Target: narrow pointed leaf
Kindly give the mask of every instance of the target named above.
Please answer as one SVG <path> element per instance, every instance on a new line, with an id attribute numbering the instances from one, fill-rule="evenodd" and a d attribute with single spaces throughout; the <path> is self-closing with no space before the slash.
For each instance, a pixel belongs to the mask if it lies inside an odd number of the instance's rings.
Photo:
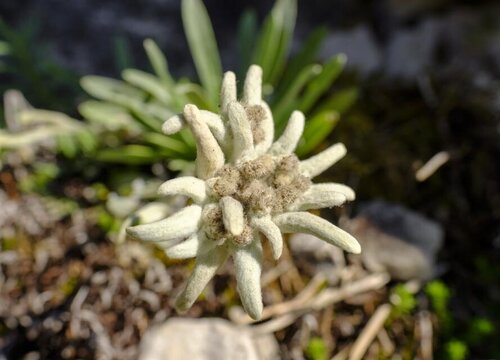
<path id="1" fill-rule="evenodd" d="M 300 158 L 308 154 L 324 141 L 336 126 L 339 120 L 339 114 L 335 111 L 324 111 L 306 121 L 304 132 L 302 138 L 296 151 L 296 153 Z"/>
<path id="2" fill-rule="evenodd" d="M 208 93 L 212 104 L 217 104 L 220 87 L 220 83 L 222 76 L 222 68 L 217 45 L 211 22 L 206 9 L 201 0 L 182 0 L 181 4 L 183 25 L 194 62 L 201 82 Z"/>
<path id="3" fill-rule="evenodd" d="M 336 56 L 327 62 L 323 67 L 321 73 L 316 76 L 308 85 L 306 90 L 297 108 L 304 112 L 308 112 L 318 100 L 332 85 L 343 70 L 346 60 L 346 56 L 342 54 L 337 56 Z"/>

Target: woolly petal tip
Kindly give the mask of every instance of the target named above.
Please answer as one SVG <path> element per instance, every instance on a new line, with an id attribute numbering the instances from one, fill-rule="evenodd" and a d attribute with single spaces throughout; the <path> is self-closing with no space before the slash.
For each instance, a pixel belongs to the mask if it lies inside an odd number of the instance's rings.
<path id="1" fill-rule="evenodd" d="M 195 257 L 198 253 L 200 245 L 200 240 L 197 234 L 193 234 L 186 240 L 169 248 L 167 248 L 165 252 L 167 256 L 173 259 L 186 259 Z"/>
<path id="2" fill-rule="evenodd" d="M 303 133 L 305 121 L 305 118 L 303 113 L 299 111 L 294 111 L 290 117 L 289 121 L 283 133 L 280 137 L 272 146 L 270 152 L 276 155 L 284 155 L 291 154 L 295 149 Z"/>
<path id="3" fill-rule="evenodd" d="M 268 104 L 262 100 L 260 105 L 261 105 L 265 111 L 265 115 L 260 124 L 261 128 L 264 132 L 264 136 L 262 140 L 255 145 L 255 151 L 257 155 L 261 155 L 267 152 L 271 148 L 274 138 L 274 123 L 273 116 Z"/>
<path id="4" fill-rule="evenodd" d="M 244 84 L 243 93 L 243 97 L 242 102 L 248 105 L 259 105 L 262 100 L 262 68 L 257 65 L 251 65 L 247 73 Z"/>
<path id="5" fill-rule="evenodd" d="M 256 239 L 244 248 L 237 248 L 234 252 L 233 257 L 237 281 L 237 287 L 244 309 L 253 319 L 257 320 L 261 318 L 263 308 L 260 279 L 262 266 L 262 248 L 260 240 Z"/>
<path id="6" fill-rule="evenodd" d="M 184 312 L 188 310 L 196 300 L 209 282 L 215 275 L 217 271 L 226 260 L 228 256 L 228 250 L 223 246 L 218 246 L 212 250 L 202 254 L 198 255 L 195 266 L 189 278 L 183 291 L 179 295 L 176 300 L 176 309 L 180 312 Z"/>
<path id="7" fill-rule="evenodd" d="M 342 143 L 338 143 L 331 146 L 327 149 L 316 155 L 300 163 L 300 171 L 306 176 L 312 178 L 320 174 L 326 170 L 333 165 L 342 158 L 344 157 L 347 152 L 345 147 Z"/>
<path id="8" fill-rule="evenodd" d="M 227 112 L 227 108 L 230 102 L 237 101 L 237 96 L 236 77 L 234 73 L 229 71 L 224 74 L 221 89 L 221 97 L 220 95 L 221 103 L 221 113 L 224 114 Z"/>
<path id="9" fill-rule="evenodd" d="M 359 254 L 361 251 L 361 246 L 355 238 L 343 230 L 323 219 L 307 212 L 290 212 L 275 216 L 273 220 L 283 233 L 307 233 L 315 236 L 331 244 L 339 247 L 350 253 Z"/>
<path id="10" fill-rule="evenodd" d="M 195 105 L 189 104 L 184 107 L 183 115 L 188 124 L 195 139 L 197 147 L 196 169 L 199 178 L 203 179 L 207 179 L 214 176 L 214 175 L 224 164 L 224 154 L 220 146 L 214 136 L 210 131 L 208 125 L 202 120 L 202 116 L 200 110 Z"/>
<path id="11" fill-rule="evenodd" d="M 339 206 L 343 204 L 347 201 L 352 201 L 355 197 L 354 191 L 346 185 L 334 183 L 324 183 L 320 184 L 314 184 L 291 205 L 288 209 L 291 210 L 301 210 L 318 209 L 328 207 Z"/>
<path id="12" fill-rule="evenodd" d="M 251 154 L 254 149 L 253 140 L 253 136 L 250 123 L 247 117 L 245 110 L 241 104 L 237 102 L 231 102 L 228 107 L 228 112 L 229 122 L 233 136 L 233 160 L 236 160 Z"/>
<path id="13" fill-rule="evenodd" d="M 277 260 L 279 259 L 282 253 L 283 247 L 283 240 L 280 229 L 273 222 L 269 216 L 263 217 L 256 217 L 252 219 L 252 225 L 267 238 L 271 247 L 272 254 L 274 259 Z"/>
<path id="14" fill-rule="evenodd" d="M 191 176 L 183 177 L 172 179 L 165 182 L 158 188 L 158 193 L 162 195 L 182 195 L 187 196 L 193 199 L 196 203 L 200 203 L 204 202 L 207 196 L 207 191 L 205 182 L 201 180 Z"/>
<path id="15" fill-rule="evenodd" d="M 184 118 L 180 115 L 174 115 L 165 121 L 162 126 L 162 132 L 167 135 L 171 135 L 176 133 L 180 131 L 186 124 Z"/>
<path id="16" fill-rule="evenodd" d="M 188 236 L 197 231 L 201 215 L 201 206 L 193 205 L 182 209 L 168 218 L 153 223 L 140 225 L 127 228 L 127 234 L 132 237 L 143 241 L 158 242 L 172 240 Z"/>

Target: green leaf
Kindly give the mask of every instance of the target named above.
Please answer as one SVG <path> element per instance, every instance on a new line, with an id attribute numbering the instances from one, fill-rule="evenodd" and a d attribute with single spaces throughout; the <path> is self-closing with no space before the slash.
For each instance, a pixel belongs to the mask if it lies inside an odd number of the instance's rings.
<path id="1" fill-rule="evenodd" d="M 323 140 L 327 138 L 339 121 L 339 114 L 334 111 L 323 111 L 306 122 L 303 135 L 296 152 L 299 157 L 304 157 L 314 150 Z"/>
<path id="2" fill-rule="evenodd" d="M 464 360 L 468 358 L 468 353 L 469 353 L 467 345 L 463 342 L 455 339 L 452 339 L 445 344 L 444 349 L 445 347 L 446 358 L 450 360 Z"/>
<path id="3" fill-rule="evenodd" d="M 125 81 L 134 86 L 141 89 L 150 94 L 163 104 L 168 106 L 172 101 L 172 95 L 164 85 L 154 76 L 150 74 L 140 70 L 132 69 L 127 69 L 122 72 L 122 76 Z"/>
<path id="4" fill-rule="evenodd" d="M 319 337 L 312 337 L 309 341 L 305 350 L 305 353 L 308 357 L 309 358 L 313 360 L 324 360 L 328 359 L 328 349 L 323 339 Z"/>
<path id="5" fill-rule="evenodd" d="M 241 17 L 239 21 L 238 28 L 238 47 L 240 59 L 240 70 L 239 74 L 241 78 L 244 78 L 244 75 L 251 64 L 251 55 L 254 48 L 256 39 L 256 35 L 258 31 L 257 15 L 254 10 L 246 10 Z"/>
<path id="6" fill-rule="evenodd" d="M 358 96 L 358 89 L 354 87 L 337 91 L 328 98 L 317 107 L 314 113 L 316 113 L 327 110 L 333 110 L 337 111 L 341 115 L 345 113 L 348 109 L 352 107 L 357 100 Z"/>
<path id="7" fill-rule="evenodd" d="M 165 87 L 170 95 L 171 99 L 172 106 L 175 111 L 180 111 L 185 103 L 187 103 L 186 99 L 181 95 L 176 92 L 176 83 L 169 71 L 168 67 L 168 63 L 166 58 L 163 53 L 157 45 L 152 39 L 146 39 L 143 44 L 149 60 L 153 69 L 160 81 Z"/>
<path id="8" fill-rule="evenodd" d="M 89 75 L 81 78 L 80 83 L 81 87 L 89 94 L 97 99 L 109 101 L 127 107 L 131 101 L 142 101 L 145 97 L 145 93 L 121 81 L 100 76 Z"/>
<path id="9" fill-rule="evenodd" d="M 11 48 L 10 44 L 6 41 L 0 41 L 0 56 L 4 56 L 12 54 L 11 53 Z"/>
<path id="10" fill-rule="evenodd" d="M 141 132 L 143 128 L 140 123 L 135 120 L 128 111 L 121 106 L 101 101 L 90 100 L 82 103 L 78 106 L 78 110 L 81 115 L 90 122 L 96 125 L 101 126 L 110 131 L 115 131 L 123 128 L 133 133 Z"/>
<path id="11" fill-rule="evenodd" d="M 181 8 L 184 28 L 193 59 L 201 82 L 206 91 L 208 92 L 211 103 L 216 106 L 218 101 L 222 76 L 222 67 L 213 29 L 206 9 L 201 0 L 182 0 Z"/>
<path id="12" fill-rule="evenodd" d="M 211 103 L 207 93 L 202 87 L 197 84 L 187 82 L 178 84 L 176 88 L 178 92 L 187 98 L 187 102 L 195 105 L 202 109 L 218 112 L 218 105 L 214 105 Z M 178 111 L 182 111 L 182 107 Z"/>
<path id="13" fill-rule="evenodd" d="M 75 138 L 79 144 L 79 146 L 85 154 L 90 154 L 94 152 L 96 150 L 97 146 L 97 140 L 94 134 L 88 130 L 83 130 L 75 134 Z"/>
<path id="14" fill-rule="evenodd" d="M 313 64 L 302 69 L 280 100 L 276 105 L 272 106 L 275 123 L 275 127 L 277 130 L 277 134 L 280 134 L 286 124 L 285 122 L 292 111 L 296 109 L 296 105 L 299 94 L 303 90 L 310 80 L 321 72 L 322 67 L 317 64 Z"/>
<path id="15" fill-rule="evenodd" d="M 57 145 L 59 150 L 62 154 L 68 158 L 74 158 L 76 155 L 78 151 L 78 147 L 74 136 L 66 134 L 62 135 L 57 136 Z"/>
<path id="16" fill-rule="evenodd" d="M 309 65 L 315 62 L 319 50 L 322 42 L 327 33 L 326 27 L 321 27 L 314 30 L 309 37 L 305 40 L 304 44 L 300 49 L 297 54 L 293 56 L 286 68 L 286 69 L 279 83 L 279 88 L 276 96 L 280 98 L 282 92 L 287 90 L 300 70 Z"/>
<path id="17" fill-rule="evenodd" d="M 195 156 L 196 152 L 195 148 L 190 147 L 184 142 L 176 139 L 172 137 L 157 133 L 151 132 L 144 134 L 143 139 L 145 142 L 162 148 L 172 153 L 173 156 L 180 156 L 187 157 L 185 156 L 191 157 Z"/>
<path id="18" fill-rule="evenodd" d="M 172 90 L 175 83 L 168 69 L 168 64 L 166 59 L 163 53 L 155 42 L 151 39 L 145 39 L 143 45 L 145 50 L 152 67 L 155 73 L 162 82 Z"/>
<path id="19" fill-rule="evenodd" d="M 324 65 L 322 71 L 309 83 L 298 107 L 302 112 L 308 112 L 322 95 L 329 89 L 340 74 L 343 69 L 346 59 L 345 55 L 339 55 L 334 57 Z"/>
<path id="20" fill-rule="evenodd" d="M 133 66 L 133 58 L 129 42 L 127 38 L 123 36 L 116 36 L 113 40 L 114 51 L 115 59 L 115 63 L 118 70 L 123 70 L 132 66 Z"/>
<path id="21" fill-rule="evenodd" d="M 96 156 L 97 161 L 136 165 L 149 164 L 158 161 L 162 158 L 162 154 L 152 147 L 140 145 L 128 145 L 117 148 L 100 150 Z"/>
<path id="22" fill-rule="evenodd" d="M 144 125 L 152 130 L 157 132 L 161 132 L 161 128 L 163 121 L 167 119 L 172 114 L 169 112 L 165 112 L 163 115 L 164 109 L 156 107 L 140 102 L 133 102 L 129 104 L 129 108 L 132 114 L 138 120 Z"/>
<path id="23" fill-rule="evenodd" d="M 417 305 L 417 302 L 413 293 L 409 291 L 405 284 L 398 284 L 392 289 L 391 294 L 391 302 L 393 303 L 393 307 L 391 312 L 393 317 L 398 318 L 408 315 L 414 310 Z"/>
<path id="24" fill-rule="evenodd" d="M 253 58 L 253 63 L 260 65 L 263 69 L 263 82 L 273 84 L 281 73 L 284 64 L 289 50 L 295 25 L 297 9 L 297 0 L 277 0 L 270 14 L 265 20 L 256 47 Z"/>

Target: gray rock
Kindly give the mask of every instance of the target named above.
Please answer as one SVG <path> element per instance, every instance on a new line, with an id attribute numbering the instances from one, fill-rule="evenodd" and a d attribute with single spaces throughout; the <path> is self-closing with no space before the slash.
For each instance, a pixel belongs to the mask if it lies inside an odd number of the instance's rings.
<path id="1" fill-rule="evenodd" d="M 434 56 L 439 42 L 442 23 L 434 19 L 430 19 L 423 22 L 416 27 L 408 30 L 404 29 L 400 30 L 390 41 L 386 49 L 386 62 L 385 71 L 387 75 L 394 77 L 406 79 L 414 79 L 428 70 L 434 65 Z"/>
<path id="2" fill-rule="evenodd" d="M 146 360 L 224 360 L 235 360 L 239 359 L 252 360 L 270 360 L 279 358 L 279 348 L 273 336 L 269 335 L 255 337 L 248 327 L 239 327 L 223 319 L 209 318 L 204 319 L 172 318 L 164 324 L 151 329 L 146 333 L 141 343 L 139 360 Z"/>
<path id="3" fill-rule="evenodd" d="M 388 0 L 389 9 L 391 13 L 398 17 L 398 18 L 405 19 L 420 15 L 427 12 L 443 7 L 445 4 L 450 3 L 450 0 Z"/>
<path id="4" fill-rule="evenodd" d="M 333 258 L 331 255 L 332 245 L 329 244 L 313 235 L 300 233 L 290 235 L 289 241 L 290 247 L 292 251 L 297 254 L 308 254 L 313 255 L 315 259 L 320 260 L 325 260 Z"/>
<path id="5" fill-rule="evenodd" d="M 437 223 L 415 212 L 401 206 L 380 201 L 376 201 L 366 205 L 360 215 L 347 223 L 346 227 L 358 240 L 361 244 L 363 249 L 361 255 L 364 263 L 371 271 L 387 271 L 393 278 L 402 280 L 419 279 L 427 279 L 433 275 L 436 255 L 443 243 L 444 233 L 442 227 Z"/>
<path id="6" fill-rule="evenodd" d="M 364 75 L 368 75 L 380 69 L 382 62 L 381 54 L 373 36 L 367 25 L 361 25 L 347 31 L 335 31 L 327 35 L 322 46 L 321 54 L 321 58 L 325 60 L 336 54 L 343 53 L 348 57 L 347 66 L 356 70 Z"/>

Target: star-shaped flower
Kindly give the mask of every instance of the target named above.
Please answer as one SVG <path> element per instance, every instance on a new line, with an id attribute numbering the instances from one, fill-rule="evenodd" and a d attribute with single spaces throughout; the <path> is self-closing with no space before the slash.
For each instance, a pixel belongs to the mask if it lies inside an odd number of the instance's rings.
<path id="1" fill-rule="evenodd" d="M 163 195 L 185 195 L 192 199 L 192 204 L 165 219 L 149 224 L 135 226 L 127 229 L 129 236 L 155 243 L 166 250 L 168 257 L 179 259 L 196 257 L 196 263 L 184 289 L 177 299 L 176 306 L 180 312 L 189 309 L 229 255 L 233 258 L 239 293 L 245 310 L 254 319 L 260 318 L 263 309 L 260 283 L 262 256 L 261 238 L 268 238 L 274 259 L 280 258 L 283 244 L 282 233 L 302 232 L 312 234 L 349 252 L 357 253 L 361 251 L 360 245 L 350 234 L 306 210 L 337 206 L 354 199 L 354 191 L 345 185 L 334 183 L 312 184 L 311 179 L 323 172 L 344 156 L 346 152 L 344 145 L 339 143 L 304 161 L 300 161 L 293 153 L 302 135 L 304 127 L 304 115 L 298 111 L 293 112 L 282 135 L 274 142 L 274 122 L 269 106 L 262 100 L 262 69 L 254 64 L 247 73 L 241 101 L 237 101 L 236 78 L 233 72 L 225 73 L 222 85 L 220 114 L 200 110 L 194 105 L 186 105 L 183 113 L 167 120 L 162 127 L 165 134 L 173 134 L 188 126 L 197 143 L 196 175 L 177 178 L 167 181 L 160 186 L 159 193 Z"/>

